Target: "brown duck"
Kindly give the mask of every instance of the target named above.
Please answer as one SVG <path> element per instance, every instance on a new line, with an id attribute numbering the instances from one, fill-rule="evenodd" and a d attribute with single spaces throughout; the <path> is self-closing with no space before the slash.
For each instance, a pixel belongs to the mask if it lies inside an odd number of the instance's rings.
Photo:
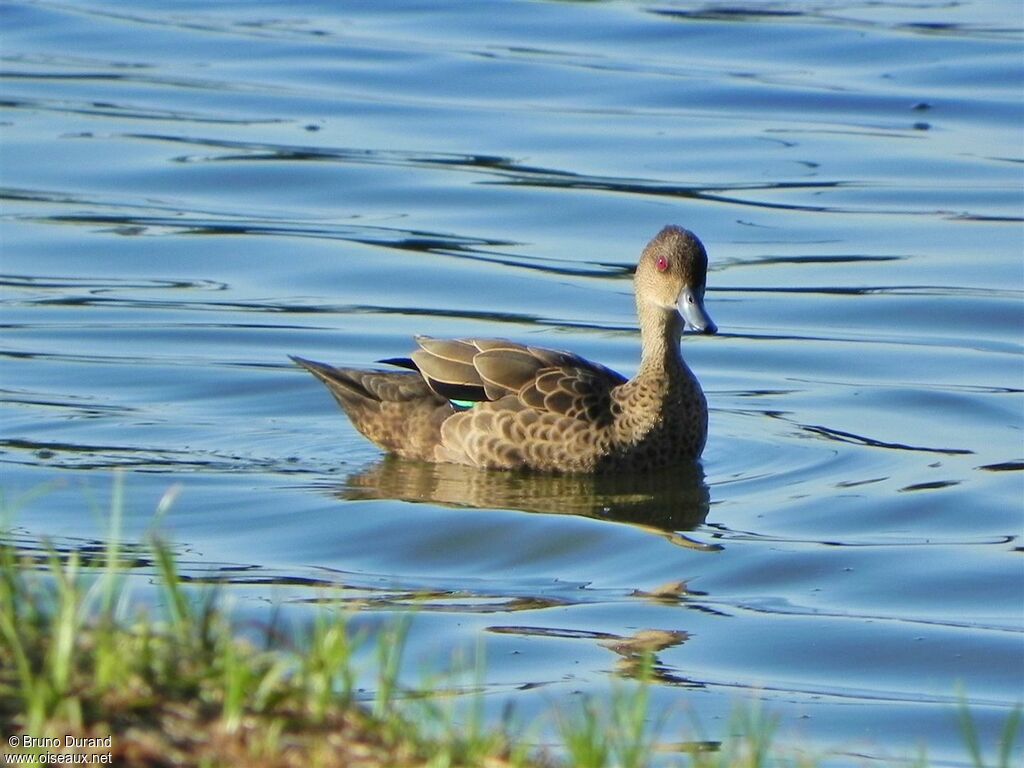
<path id="1" fill-rule="evenodd" d="M 437 462 L 451 462 L 496 469 L 523 469 L 576 473 L 651 470 L 699 458 L 707 436 L 707 404 L 698 381 L 681 357 L 680 342 L 683 329 L 711 335 L 718 330 L 704 309 L 707 262 L 706 250 L 696 236 L 681 227 L 667 226 L 650 241 L 641 256 L 633 279 L 642 341 L 641 365 L 632 380 L 577 355 L 494 339 L 443 340 L 420 336 L 413 356 L 380 361 L 409 369 L 405 371 L 372 371 L 334 367 L 296 357 L 291 358 L 323 382 L 364 437 L 400 457 Z"/>

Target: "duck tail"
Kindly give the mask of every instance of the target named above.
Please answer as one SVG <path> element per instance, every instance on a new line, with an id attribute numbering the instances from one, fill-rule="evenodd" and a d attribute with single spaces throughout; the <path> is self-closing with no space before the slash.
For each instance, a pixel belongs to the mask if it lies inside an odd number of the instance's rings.
<path id="1" fill-rule="evenodd" d="M 350 371 L 296 356 L 289 355 L 291 360 L 311 373 L 327 387 L 343 407 L 352 399 L 363 402 L 367 400 L 378 400 L 372 393 L 368 391 L 356 377 Z"/>

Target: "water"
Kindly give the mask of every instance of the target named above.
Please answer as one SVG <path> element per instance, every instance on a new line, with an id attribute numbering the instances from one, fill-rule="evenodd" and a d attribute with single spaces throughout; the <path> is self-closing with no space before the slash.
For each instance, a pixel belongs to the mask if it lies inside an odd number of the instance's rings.
<path id="1" fill-rule="evenodd" d="M 511 701 L 526 720 L 635 673 L 636 642 L 658 649 L 654 703 L 669 719 L 662 739 L 675 743 L 696 714 L 708 738 L 722 738 L 732 704 L 759 699 L 782 718 L 781 742 L 835 753 L 833 760 L 914 757 L 923 744 L 936 765 L 967 763 L 954 709 L 962 690 L 988 744 L 1024 693 L 1024 589 L 1022 580 L 1024 249 L 1024 12 L 1016 2 L 815 3 L 320 3 L 8 2 L 0 8 L 2 72 L 2 484 L 23 547 L 45 536 L 88 550 L 102 536 L 114 469 L 126 469 L 126 537 L 136 541 L 157 524 L 175 540 L 187 576 L 228 582 L 238 611 L 259 614 L 276 601 L 295 611 L 327 595 L 363 606 L 359 621 L 373 625 L 415 605 L 405 682 L 447 665 L 453 648 L 486 650 L 485 701 L 496 714 Z M 576 351 L 629 374 L 639 359 L 629 271 L 645 241 L 667 222 L 695 229 L 711 253 L 707 306 L 722 334 L 684 340 L 684 354 L 708 392 L 712 424 L 702 472 L 639 482 L 511 477 L 387 461 L 351 428 L 320 385 L 286 360 L 287 353 L 353 366 L 409 352 L 412 334 L 500 336 Z M 178 489 L 171 513 L 156 524 L 152 513 L 168 488 Z"/>

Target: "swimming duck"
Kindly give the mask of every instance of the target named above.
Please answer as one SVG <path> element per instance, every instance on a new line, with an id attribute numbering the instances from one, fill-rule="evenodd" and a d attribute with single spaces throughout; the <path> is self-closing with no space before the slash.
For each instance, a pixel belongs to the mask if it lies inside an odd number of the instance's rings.
<path id="1" fill-rule="evenodd" d="M 384 371 L 338 368 L 297 357 L 291 358 L 323 382 L 360 432 L 383 449 L 404 458 L 472 465 L 492 469 L 524 469 L 568 473 L 597 473 L 651 470 L 698 459 L 707 436 L 707 403 L 700 384 L 681 356 L 680 341 L 683 330 L 713 335 L 718 330 L 703 306 L 708 255 L 696 235 L 680 227 L 666 226 L 646 245 L 635 272 L 634 285 L 642 348 L 640 367 L 632 379 L 574 354 L 514 343 L 503 339 L 444 339 L 416 336 L 417 350 L 409 357 L 379 361 L 408 370 Z"/>

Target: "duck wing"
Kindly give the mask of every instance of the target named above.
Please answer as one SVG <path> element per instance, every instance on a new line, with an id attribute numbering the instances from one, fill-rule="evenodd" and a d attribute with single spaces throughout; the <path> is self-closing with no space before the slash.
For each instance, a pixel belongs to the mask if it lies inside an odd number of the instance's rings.
<path id="1" fill-rule="evenodd" d="M 409 360 L 392 360 L 387 362 L 415 368 L 434 392 L 450 400 L 496 401 L 511 395 L 523 405 L 538 411 L 555 413 L 596 423 L 604 423 L 610 416 L 610 394 L 612 389 L 626 382 L 626 378 L 617 372 L 572 353 L 519 344 L 503 339 L 469 339 L 447 340 L 421 336 L 416 338 L 419 348 Z"/>

